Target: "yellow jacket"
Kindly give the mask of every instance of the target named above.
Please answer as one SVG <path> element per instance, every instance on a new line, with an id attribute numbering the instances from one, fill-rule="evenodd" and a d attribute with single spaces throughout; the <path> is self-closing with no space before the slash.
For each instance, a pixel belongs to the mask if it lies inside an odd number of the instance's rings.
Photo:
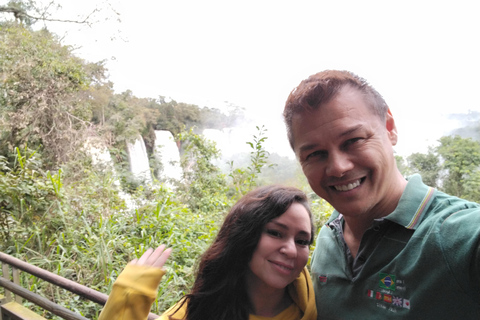
<path id="1" fill-rule="evenodd" d="M 162 277 L 166 273 L 161 269 L 142 266 L 128 265 L 114 283 L 112 291 L 106 304 L 100 315 L 99 320 L 146 320 L 148 316 L 152 304 L 156 297 L 158 286 Z M 305 267 L 300 275 L 288 288 L 290 295 L 295 303 L 285 310 L 273 318 L 269 318 L 253 315 L 249 315 L 249 320 L 316 320 L 317 316 L 315 301 L 315 297 L 311 280 L 308 270 Z M 177 309 L 175 305 L 164 313 L 158 320 L 169 320 L 168 316 Z M 187 304 L 184 304 L 182 308 L 175 314 L 174 319 L 182 319 L 185 314 Z"/>

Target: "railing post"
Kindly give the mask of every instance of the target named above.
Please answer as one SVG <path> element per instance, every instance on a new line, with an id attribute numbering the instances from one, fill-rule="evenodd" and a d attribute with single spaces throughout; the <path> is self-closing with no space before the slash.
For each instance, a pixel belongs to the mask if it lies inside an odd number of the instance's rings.
<path id="1" fill-rule="evenodd" d="M 19 270 L 15 267 L 12 266 L 13 282 L 18 285 L 20 285 L 20 283 Z M 22 297 L 16 294 L 15 297 L 15 302 L 22 304 Z"/>
<path id="2" fill-rule="evenodd" d="M 10 274 L 8 264 L 4 263 L 2 263 L 2 267 L 3 277 L 9 280 L 10 280 Z M 5 288 L 4 289 L 4 294 L 5 300 L 4 298 L 4 303 L 9 302 L 12 300 L 12 295 L 10 291 Z"/>
<path id="3" fill-rule="evenodd" d="M 11 299 L 11 292 L 5 288 L 4 289 L 4 294 L 2 299 L 0 299 L 0 316 L 0 320 L 3 320 L 3 309 L 1 306 L 2 305 L 10 301 Z M 4 263 L 2 263 L 2 274 L 4 278 L 9 279 L 10 279 L 9 273 L 9 269 L 8 264 Z"/>

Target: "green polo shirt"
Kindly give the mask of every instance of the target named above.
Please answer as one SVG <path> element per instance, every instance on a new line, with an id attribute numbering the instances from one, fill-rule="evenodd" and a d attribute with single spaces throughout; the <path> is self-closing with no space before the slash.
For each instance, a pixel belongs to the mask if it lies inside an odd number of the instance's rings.
<path id="1" fill-rule="evenodd" d="M 408 179 L 408 183 L 395 211 L 382 219 L 375 221 L 370 229 L 364 234 L 356 259 L 352 258 L 344 241 L 342 232 L 343 218 L 336 210 L 331 218 L 319 233 L 311 262 L 312 278 L 315 291 L 319 319 L 480 319 L 480 205 L 442 193 L 423 184 L 419 175 L 414 175 Z"/>

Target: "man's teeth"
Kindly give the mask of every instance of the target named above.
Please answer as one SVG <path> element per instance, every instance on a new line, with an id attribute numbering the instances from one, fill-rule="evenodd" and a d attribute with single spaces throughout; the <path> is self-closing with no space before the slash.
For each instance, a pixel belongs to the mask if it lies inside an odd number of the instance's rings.
<path id="1" fill-rule="evenodd" d="M 347 185 L 342 185 L 334 186 L 334 188 L 338 191 L 348 191 L 353 189 L 360 185 L 360 179 L 356 181 Z"/>

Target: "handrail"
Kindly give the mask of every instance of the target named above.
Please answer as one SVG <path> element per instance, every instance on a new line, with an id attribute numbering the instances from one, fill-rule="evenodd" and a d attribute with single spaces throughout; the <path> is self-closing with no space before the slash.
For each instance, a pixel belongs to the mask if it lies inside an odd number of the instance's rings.
<path id="1" fill-rule="evenodd" d="M 0 252 L 0 261 L 1 261 L 17 268 L 36 276 L 37 277 L 49 282 L 69 291 L 88 299 L 101 305 L 105 305 L 105 304 L 109 296 L 100 292 L 82 285 L 71 280 L 67 279 L 43 269 L 32 265 L 2 252 Z"/>
<path id="2" fill-rule="evenodd" d="M 2 252 L 0 252 L 0 261 L 33 275 L 46 281 L 69 291 L 89 300 L 104 306 L 108 298 L 108 295 L 87 287 L 76 282 L 62 277 L 58 275 L 38 267 L 32 265 L 9 255 Z M 0 277 L 0 286 L 4 287 L 14 293 L 28 300 L 37 304 L 43 308 L 50 311 L 55 314 L 57 314 L 48 308 L 50 307 L 46 301 L 44 306 L 39 304 L 35 301 L 29 300 L 30 294 L 37 295 L 24 288 L 13 284 L 7 279 Z M 158 319 L 160 315 L 149 313 L 148 320 Z M 80 318 L 70 318 L 73 319 L 87 319 L 80 316 Z M 40 297 L 52 303 L 54 303 L 42 297 Z M 5 276 L 5 268 L 4 270 L 4 278 Z M 62 316 L 60 313 L 56 315 Z M 57 307 L 64 308 L 57 305 Z M 65 308 L 65 310 L 71 311 Z"/>
<path id="3" fill-rule="evenodd" d="M 33 293 L 26 289 L 16 284 L 11 282 L 3 277 L 0 277 L 0 286 L 4 287 L 12 292 L 45 309 L 62 318 L 72 320 L 88 320 L 88 319 L 74 312 L 51 301 L 37 294 Z"/>

